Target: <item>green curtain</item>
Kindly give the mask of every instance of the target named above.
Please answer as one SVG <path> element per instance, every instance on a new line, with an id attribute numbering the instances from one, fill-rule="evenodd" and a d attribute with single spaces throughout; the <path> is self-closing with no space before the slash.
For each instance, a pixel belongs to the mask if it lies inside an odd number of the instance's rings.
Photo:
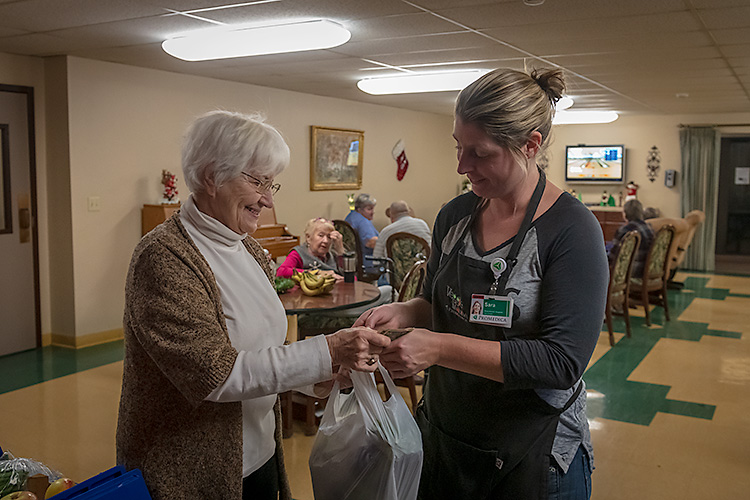
<path id="1" fill-rule="evenodd" d="M 706 216 L 704 223 L 699 227 L 689 248 L 682 267 L 686 269 L 705 271 L 713 271 L 715 264 L 716 225 L 720 160 L 720 135 L 715 127 L 685 127 L 680 130 L 681 164 L 682 169 L 681 194 L 682 216 L 694 209 L 702 210 Z"/>

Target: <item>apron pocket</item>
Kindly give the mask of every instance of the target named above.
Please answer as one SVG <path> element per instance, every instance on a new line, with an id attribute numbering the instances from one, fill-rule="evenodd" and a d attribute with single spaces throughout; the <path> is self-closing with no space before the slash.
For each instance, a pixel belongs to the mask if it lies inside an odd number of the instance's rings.
<path id="1" fill-rule="evenodd" d="M 497 461 L 497 451 L 479 449 L 455 439 L 446 434 L 429 422 L 422 407 L 417 408 L 416 419 L 423 436 L 424 458 L 418 498 L 425 500 L 438 500 L 443 499 L 458 500 L 463 499 L 480 500 L 486 498 L 490 493 L 494 479 L 499 471 Z"/>

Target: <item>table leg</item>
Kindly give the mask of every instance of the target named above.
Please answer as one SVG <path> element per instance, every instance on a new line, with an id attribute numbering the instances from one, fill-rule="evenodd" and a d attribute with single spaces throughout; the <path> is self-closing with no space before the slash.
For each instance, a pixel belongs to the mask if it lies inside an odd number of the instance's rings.
<path id="1" fill-rule="evenodd" d="M 298 315 L 294 314 L 292 315 L 287 315 L 287 322 L 286 343 L 290 343 L 298 341 Z"/>

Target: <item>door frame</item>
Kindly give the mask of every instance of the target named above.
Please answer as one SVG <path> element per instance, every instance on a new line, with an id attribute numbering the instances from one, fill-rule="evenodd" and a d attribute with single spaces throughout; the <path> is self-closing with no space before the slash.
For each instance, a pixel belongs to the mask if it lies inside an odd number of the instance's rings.
<path id="1" fill-rule="evenodd" d="M 39 250 L 37 196 L 36 155 L 35 126 L 34 87 L 0 84 L 0 92 L 4 92 L 25 94 L 26 98 L 27 124 L 28 131 L 29 165 L 31 207 L 31 220 L 33 264 L 33 275 L 35 322 L 35 334 L 37 347 L 42 347 L 41 318 L 40 281 L 39 268 Z"/>

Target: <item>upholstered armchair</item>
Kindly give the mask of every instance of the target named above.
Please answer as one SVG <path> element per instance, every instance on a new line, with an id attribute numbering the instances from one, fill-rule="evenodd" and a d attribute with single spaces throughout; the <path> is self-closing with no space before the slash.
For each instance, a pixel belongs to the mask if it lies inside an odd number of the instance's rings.
<path id="1" fill-rule="evenodd" d="M 403 278 L 398 297 L 398 302 L 405 302 L 417 296 L 421 292 L 426 274 L 426 260 L 421 259 L 414 263 Z M 394 379 L 395 385 L 407 388 L 410 396 L 412 412 L 415 414 L 418 401 L 416 386 L 424 384 L 424 378 L 417 375 L 412 376 L 399 379 Z M 374 372 L 377 383 L 383 383 L 382 378 L 378 372 Z"/>
<path id="2" fill-rule="evenodd" d="M 689 246 L 692 241 L 697 229 L 705 220 L 705 213 L 699 210 L 693 210 L 687 214 L 684 218 L 660 218 L 650 219 L 646 221 L 656 233 L 663 225 L 671 225 L 675 227 L 675 235 L 669 251 L 668 282 L 668 288 L 678 289 L 682 288 L 685 284 L 673 280 L 675 273 L 684 260 Z"/>
<path id="3" fill-rule="evenodd" d="M 610 278 L 607 295 L 607 303 L 605 313 L 605 319 L 608 329 L 610 345 L 614 345 L 614 340 L 612 318 L 613 314 L 622 315 L 626 325 L 626 336 L 631 338 L 631 330 L 629 312 L 629 298 L 631 271 L 634 258 L 640 243 L 640 234 L 636 231 L 630 231 L 623 237 L 616 253 L 613 257 L 610 267 Z"/>
<path id="4" fill-rule="evenodd" d="M 380 272 L 375 273 L 367 272 L 367 267 L 364 258 L 364 254 L 359 236 L 356 230 L 347 221 L 338 219 L 332 221 L 336 230 L 342 234 L 343 245 L 346 252 L 355 252 L 357 271 L 356 275 L 358 280 L 368 282 L 374 282 L 380 277 Z"/>
<path id="5" fill-rule="evenodd" d="M 664 225 L 657 231 L 648 253 L 643 272 L 643 276 L 631 276 L 630 293 L 631 298 L 639 299 L 645 310 L 645 321 L 647 326 L 651 326 L 649 304 L 655 304 L 663 307 L 666 321 L 670 321 L 667 296 L 668 260 L 669 252 L 675 232 L 674 225 Z"/>
<path id="6" fill-rule="evenodd" d="M 398 232 L 389 236 L 386 242 L 386 248 L 387 256 L 391 261 L 392 268 L 391 271 L 390 282 L 394 289 L 400 289 L 404 278 L 416 261 L 429 259 L 430 245 L 422 238 L 410 233 L 404 232 Z"/>

